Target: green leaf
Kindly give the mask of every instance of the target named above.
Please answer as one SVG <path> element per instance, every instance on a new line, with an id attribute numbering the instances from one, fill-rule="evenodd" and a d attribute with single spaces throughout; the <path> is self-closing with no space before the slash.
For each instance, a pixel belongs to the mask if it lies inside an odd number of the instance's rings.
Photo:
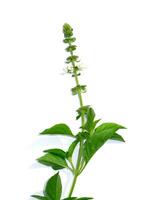
<path id="1" fill-rule="evenodd" d="M 86 121 L 85 125 L 83 126 L 84 130 L 88 132 L 90 136 L 91 135 L 94 133 L 95 128 L 97 124 L 100 120 L 101 119 L 95 120 L 94 121 L 95 117 L 95 113 L 93 109 L 94 108 L 89 107 L 87 112 L 86 117 L 87 118 Z"/>
<path id="2" fill-rule="evenodd" d="M 72 132 L 70 128 L 65 124 L 61 123 L 62 124 L 57 124 L 53 126 L 52 127 L 47 129 L 40 133 L 40 134 L 45 135 L 56 135 L 54 134 L 58 135 L 56 134 L 61 135 L 65 135 L 74 137 Z"/>
<path id="3" fill-rule="evenodd" d="M 59 173 L 56 174 L 49 179 L 46 185 L 44 192 L 45 196 L 48 197 L 49 200 L 60 200 L 62 192 L 62 186 L 61 179 L 59 175 Z"/>
<path id="4" fill-rule="evenodd" d="M 99 120 L 95 120 L 92 125 L 92 128 L 90 129 L 94 130 L 96 126 L 99 122 L 101 119 L 97 119 Z"/>
<path id="5" fill-rule="evenodd" d="M 36 195 L 32 195 L 31 197 L 36 198 L 40 200 L 48 200 L 48 198 L 43 196 Z"/>
<path id="6" fill-rule="evenodd" d="M 61 149 L 48 149 L 43 151 L 46 153 L 50 153 L 54 155 L 58 156 L 62 158 L 66 158 L 66 152 Z"/>
<path id="7" fill-rule="evenodd" d="M 70 146 L 66 154 L 67 156 L 67 158 L 72 157 L 72 155 L 79 141 L 77 140 L 75 140 Z"/>
<path id="8" fill-rule="evenodd" d="M 50 166 L 55 170 L 66 168 L 68 168 L 68 167 L 67 163 L 65 159 L 57 155 L 50 153 L 48 153 L 43 156 L 37 159 L 38 162 L 44 165 L 49 166 Z"/>
<path id="9" fill-rule="evenodd" d="M 85 124 L 84 129 L 88 131 L 89 132 L 91 132 L 93 130 L 94 126 L 92 125 L 96 125 L 94 123 L 95 114 L 94 110 L 90 107 L 88 110 L 87 115 L 87 120 Z"/>
<path id="10" fill-rule="evenodd" d="M 111 137 L 111 140 L 117 140 L 115 141 L 125 142 L 124 138 L 120 135 L 116 133 L 112 135 L 114 136 Z"/>
<path id="11" fill-rule="evenodd" d="M 116 132 L 116 131 L 120 129 L 124 129 L 126 128 L 121 125 L 114 123 L 103 123 L 103 124 L 99 126 L 96 128 L 96 132 L 99 132 L 104 130 L 108 130 Z"/>
<path id="12" fill-rule="evenodd" d="M 123 126 L 113 123 L 105 123 L 101 125 L 97 128 L 96 129 L 93 135 L 87 139 L 84 145 L 84 149 L 83 154 L 84 154 L 84 158 L 86 162 L 87 163 L 97 151 L 100 148 L 104 145 L 107 140 L 112 138 L 112 137 L 116 132 L 117 130 L 125 128 Z"/>

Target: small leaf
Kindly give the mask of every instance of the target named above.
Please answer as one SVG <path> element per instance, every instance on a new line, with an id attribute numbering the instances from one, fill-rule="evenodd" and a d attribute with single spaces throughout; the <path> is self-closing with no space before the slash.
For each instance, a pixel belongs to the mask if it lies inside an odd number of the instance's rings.
<path id="1" fill-rule="evenodd" d="M 83 154 L 84 154 L 84 158 L 86 162 L 87 163 L 97 151 L 100 148 L 104 145 L 107 140 L 112 138 L 112 137 L 116 132 L 119 129 L 123 129 L 124 127 L 120 125 L 113 123 L 105 123 L 101 125 L 97 128 L 96 129 L 93 135 L 87 139 L 84 145 L 84 149 Z"/>
<path id="2" fill-rule="evenodd" d="M 62 186 L 61 179 L 59 175 L 59 173 L 56 174 L 49 179 L 46 185 L 44 192 L 46 197 L 48 197 L 49 200 L 60 200 L 62 192 Z"/>
<path id="3" fill-rule="evenodd" d="M 72 155 L 79 141 L 77 140 L 75 140 L 70 146 L 67 152 L 67 158 L 72 157 Z"/>
<path id="4" fill-rule="evenodd" d="M 117 140 L 115 141 L 125 142 L 124 138 L 120 135 L 116 133 L 112 135 L 114 136 L 111 137 L 111 140 Z"/>
<path id="5" fill-rule="evenodd" d="M 43 196 L 36 195 L 32 195 L 31 197 L 41 200 L 48 200 L 48 198 Z"/>
<path id="6" fill-rule="evenodd" d="M 76 117 L 77 121 L 81 116 L 83 112 L 84 115 L 87 114 L 89 107 L 89 105 L 85 106 L 83 106 L 78 109 L 77 110 L 78 116 Z"/>
<path id="7" fill-rule="evenodd" d="M 38 162 L 42 164 L 47 166 L 51 166 L 52 168 L 56 170 L 65 168 L 69 168 L 68 167 L 67 163 L 65 159 L 57 155 L 49 153 L 48 153 L 43 156 L 37 159 Z"/>
<path id="8" fill-rule="evenodd" d="M 92 126 L 92 130 L 94 130 L 96 126 L 100 121 L 102 119 L 99 119 L 94 121 Z"/>
<path id="9" fill-rule="evenodd" d="M 47 129 L 40 133 L 40 134 L 45 135 L 55 135 L 56 134 L 61 135 L 65 135 L 74 137 L 72 132 L 70 128 L 65 124 L 61 123 L 63 124 L 57 124 L 53 126 L 52 127 Z"/>
<path id="10" fill-rule="evenodd" d="M 84 129 L 88 131 L 89 132 L 91 132 L 96 124 L 94 124 L 95 113 L 93 109 L 91 107 L 88 109 L 87 116 L 87 120 L 85 124 Z"/>
<path id="11" fill-rule="evenodd" d="M 58 156 L 62 158 L 65 158 L 66 156 L 66 152 L 60 149 L 48 149 L 43 151 L 46 153 L 50 153 L 54 155 Z"/>

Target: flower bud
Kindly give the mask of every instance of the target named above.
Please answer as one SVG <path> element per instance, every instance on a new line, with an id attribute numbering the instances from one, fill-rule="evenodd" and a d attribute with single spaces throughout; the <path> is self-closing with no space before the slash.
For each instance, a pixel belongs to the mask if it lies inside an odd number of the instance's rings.
<path id="1" fill-rule="evenodd" d="M 63 26 L 63 31 L 65 39 L 67 37 L 71 37 L 73 34 L 73 28 L 67 23 L 66 22 Z"/>

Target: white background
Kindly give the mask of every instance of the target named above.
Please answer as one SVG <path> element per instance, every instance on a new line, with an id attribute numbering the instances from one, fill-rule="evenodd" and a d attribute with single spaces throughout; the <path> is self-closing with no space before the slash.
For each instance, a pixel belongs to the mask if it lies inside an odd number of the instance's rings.
<path id="1" fill-rule="evenodd" d="M 0 129 L 0 195 L 2 200 L 29 200 L 31 194 L 41 192 L 45 181 L 55 173 L 48 168 L 36 164 L 35 159 L 40 156 L 45 148 L 61 147 L 65 149 L 70 142 L 65 138 L 39 137 L 38 133 L 56 123 L 65 122 L 71 126 L 72 130 L 76 132 L 79 125 L 75 120 L 75 111 L 78 107 L 78 99 L 70 95 L 70 88 L 74 86 L 74 80 L 67 75 L 61 75 L 65 66 L 64 61 L 67 55 L 64 51 L 65 46 L 62 42 L 63 37 L 62 26 L 64 22 L 70 23 L 74 28 L 74 32 L 77 38 L 78 51 L 81 61 L 81 66 L 85 68 L 81 80 L 82 84 L 88 84 L 88 92 L 84 97 L 84 102 L 93 106 L 97 114 L 97 118 L 101 118 L 104 121 L 112 121 L 125 125 L 128 129 L 120 132 L 126 140 L 125 144 L 107 143 L 93 158 L 78 181 L 74 195 L 79 196 L 93 196 L 95 200 L 150 200 L 150 194 L 150 121 L 150 49 L 150 2 L 145 0 L 78 0 L 74 1 L 66 0 L 59 1 L 45 0 L 0 0 L 0 7 Z M 64 190 L 66 195 L 71 181 L 71 175 L 64 170 L 61 175 L 65 186 Z"/>

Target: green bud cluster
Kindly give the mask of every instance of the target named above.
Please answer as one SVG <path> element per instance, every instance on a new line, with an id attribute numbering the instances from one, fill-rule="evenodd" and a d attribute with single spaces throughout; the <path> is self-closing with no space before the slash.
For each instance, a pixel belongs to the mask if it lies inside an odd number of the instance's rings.
<path id="1" fill-rule="evenodd" d="M 70 56 L 66 58 L 66 62 L 67 64 L 71 64 L 71 66 L 67 66 L 67 73 L 71 74 L 74 78 L 75 74 L 79 77 L 81 69 L 80 68 L 77 64 L 79 61 L 79 57 L 76 55 L 74 55 L 74 51 L 76 50 L 77 46 L 73 44 L 76 40 L 76 39 L 73 35 L 73 29 L 69 24 L 65 23 L 63 27 L 64 38 L 63 42 L 69 45 L 67 47 L 65 50 L 70 53 Z"/>
<path id="2" fill-rule="evenodd" d="M 63 27 L 63 31 L 65 39 L 66 38 L 71 38 L 69 37 L 73 36 L 73 28 L 67 23 L 65 23 Z"/>
<path id="3" fill-rule="evenodd" d="M 78 60 L 78 56 L 74 55 L 67 57 L 66 62 L 67 63 L 77 62 Z M 72 53 L 72 50 L 71 51 Z"/>
<path id="4" fill-rule="evenodd" d="M 84 93 L 86 92 L 86 85 L 79 85 L 71 89 L 73 95 L 75 95 L 79 93 L 77 92 Z"/>
<path id="5" fill-rule="evenodd" d="M 75 51 L 77 46 L 75 45 L 71 45 L 67 47 L 66 50 L 68 52 L 70 52 Z"/>

